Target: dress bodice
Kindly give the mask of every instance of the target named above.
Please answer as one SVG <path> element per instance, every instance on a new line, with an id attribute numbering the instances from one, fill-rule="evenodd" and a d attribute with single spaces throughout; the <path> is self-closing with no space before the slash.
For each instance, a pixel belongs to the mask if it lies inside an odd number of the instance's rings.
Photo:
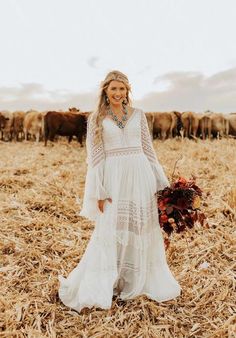
<path id="1" fill-rule="evenodd" d="M 131 116 L 130 116 L 123 129 L 119 128 L 111 118 L 105 117 L 102 123 L 103 125 L 103 138 L 104 150 L 106 151 L 119 148 L 142 147 L 141 138 L 141 126 L 140 122 L 141 114 L 139 110 L 135 108 Z"/>

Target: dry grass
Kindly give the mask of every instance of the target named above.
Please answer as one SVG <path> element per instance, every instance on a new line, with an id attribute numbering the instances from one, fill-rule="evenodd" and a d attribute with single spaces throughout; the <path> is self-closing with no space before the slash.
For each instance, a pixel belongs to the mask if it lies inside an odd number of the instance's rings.
<path id="1" fill-rule="evenodd" d="M 205 192 L 204 210 L 209 218 L 210 229 L 197 228 L 183 238 L 176 236 L 172 239 L 167 254 L 168 263 L 173 273 L 182 286 L 183 294 L 177 299 L 162 303 L 158 303 L 141 296 L 134 300 L 126 301 L 114 300 L 110 310 L 86 309 L 80 314 L 66 307 L 59 301 L 57 293 L 58 287 L 57 275 L 62 273 L 65 277 L 78 263 L 90 238 L 94 225 L 78 216 L 80 206 L 75 202 L 78 196 L 82 201 L 86 169 L 85 158 L 85 149 L 74 143 L 69 146 L 63 142 L 52 147 L 44 148 L 42 144 L 38 145 L 30 143 L 0 143 L 1 156 L 0 161 L 0 178 L 1 256 L 0 337 L 130 337 L 195 337 L 235 337 L 235 264 L 236 174 L 235 140 L 219 140 L 202 142 L 169 140 L 162 142 L 155 139 L 154 144 L 160 160 L 170 178 L 176 160 L 183 154 L 182 160 L 178 162 L 176 173 L 188 178 L 193 174 L 197 177 L 197 183 Z M 200 268 L 203 262 L 207 268 Z"/>

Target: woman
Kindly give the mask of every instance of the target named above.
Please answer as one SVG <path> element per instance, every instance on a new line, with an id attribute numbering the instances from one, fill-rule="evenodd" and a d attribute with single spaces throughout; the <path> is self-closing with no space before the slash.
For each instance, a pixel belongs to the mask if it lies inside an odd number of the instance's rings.
<path id="1" fill-rule="evenodd" d="M 90 115 L 88 122 L 86 145 L 87 149 L 87 160 L 88 168 L 86 177 L 83 207 L 79 214 L 95 222 L 95 228 L 84 254 L 76 268 L 69 275 L 67 279 L 59 275 L 60 286 L 59 296 L 63 303 L 79 312 L 82 308 L 95 306 L 105 309 L 111 308 L 113 294 L 124 300 L 133 298 L 139 295 L 145 294 L 151 299 L 161 302 L 172 299 L 180 295 L 181 287 L 175 279 L 167 265 L 163 238 L 159 223 L 156 197 L 155 193 L 170 184 L 156 156 L 151 139 L 145 114 L 142 110 L 131 107 L 129 98 L 130 86 L 127 77 L 119 71 L 111 71 L 102 83 L 97 111 Z"/>

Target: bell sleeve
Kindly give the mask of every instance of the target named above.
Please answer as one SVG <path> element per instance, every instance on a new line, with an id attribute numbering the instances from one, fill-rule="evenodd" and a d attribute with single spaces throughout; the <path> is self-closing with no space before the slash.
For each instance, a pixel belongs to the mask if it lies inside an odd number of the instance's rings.
<path id="1" fill-rule="evenodd" d="M 86 146 L 87 154 L 86 162 L 87 164 L 87 170 L 85 182 L 84 196 L 83 201 L 82 208 L 79 214 L 81 216 L 83 216 L 93 221 L 95 221 L 101 212 L 98 207 L 98 200 L 103 200 L 109 197 L 109 196 L 103 184 L 104 171 L 105 157 L 103 143 L 101 140 L 98 144 L 94 142 L 95 128 L 96 127 L 94 122 L 92 122 L 92 118 L 93 117 L 89 116 L 87 126 Z"/>
<path id="2" fill-rule="evenodd" d="M 150 164 L 153 172 L 156 179 L 156 192 L 163 189 L 168 186 L 170 186 L 170 184 L 167 177 L 164 172 L 163 168 L 160 164 L 158 160 L 157 156 L 155 152 L 151 138 L 150 132 L 148 126 L 147 119 L 145 114 L 142 110 L 141 113 L 141 135 L 142 145 L 143 151 L 149 161 Z"/>

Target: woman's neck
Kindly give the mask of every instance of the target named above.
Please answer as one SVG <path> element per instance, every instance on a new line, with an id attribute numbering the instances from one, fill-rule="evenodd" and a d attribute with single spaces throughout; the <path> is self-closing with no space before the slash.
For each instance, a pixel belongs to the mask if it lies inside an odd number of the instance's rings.
<path id="1" fill-rule="evenodd" d="M 121 114 L 124 109 L 123 108 L 122 104 L 120 105 L 112 105 L 111 103 L 110 108 L 114 114 L 118 115 Z"/>

